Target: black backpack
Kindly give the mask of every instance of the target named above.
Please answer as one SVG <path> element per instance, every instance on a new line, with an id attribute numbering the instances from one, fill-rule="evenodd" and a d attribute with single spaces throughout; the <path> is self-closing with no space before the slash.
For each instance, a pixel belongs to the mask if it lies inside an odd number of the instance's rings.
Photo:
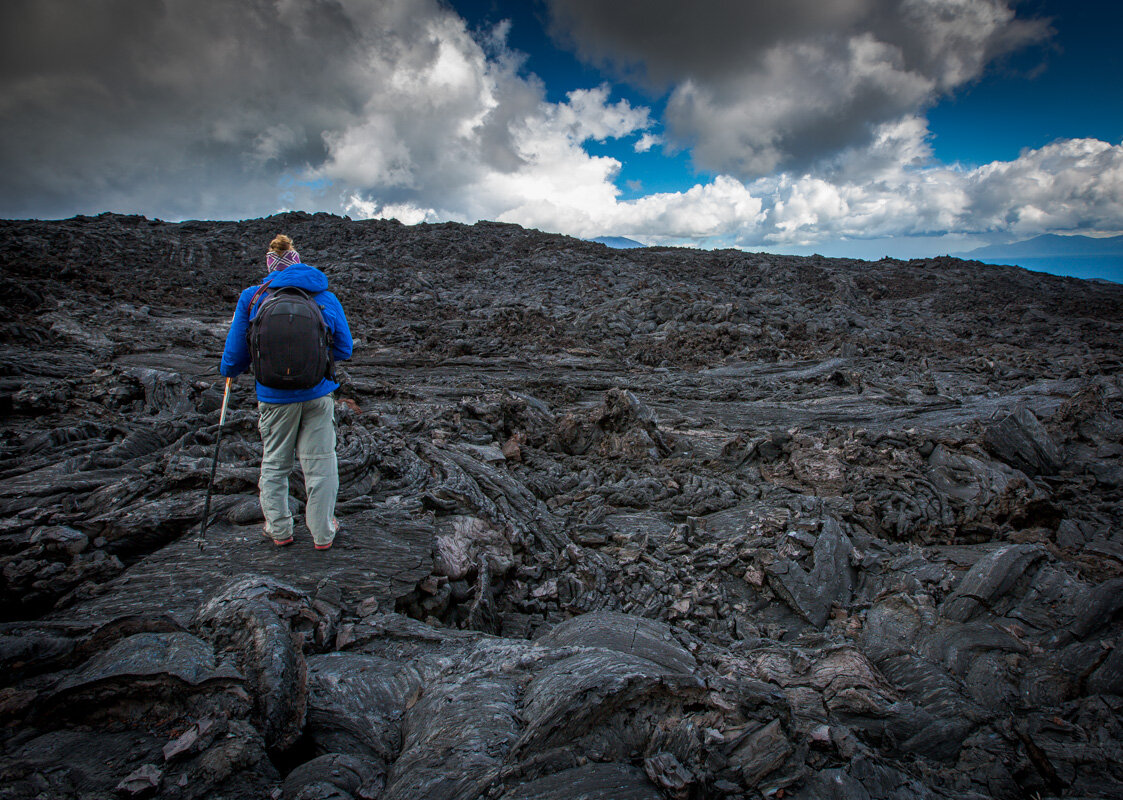
<path id="1" fill-rule="evenodd" d="M 282 287 L 268 292 L 250 323 L 247 335 L 255 379 L 268 388 L 287 390 L 301 390 L 313 388 L 323 379 L 333 376 L 332 336 L 323 318 L 322 309 L 308 291 L 295 287 Z M 263 285 L 250 301 L 251 314 L 256 298 L 267 291 L 267 286 Z"/>

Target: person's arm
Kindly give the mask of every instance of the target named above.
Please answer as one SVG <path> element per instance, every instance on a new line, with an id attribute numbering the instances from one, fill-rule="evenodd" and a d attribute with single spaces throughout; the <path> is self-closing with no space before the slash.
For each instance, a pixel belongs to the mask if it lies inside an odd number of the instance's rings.
<path id="1" fill-rule="evenodd" d="M 328 292 L 330 315 L 331 319 L 327 320 L 332 329 L 333 345 L 333 356 L 336 361 L 349 360 L 353 351 L 353 340 L 346 317 L 341 304 L 333 293 Z"/>
<path id="2" fill-rule="evenodd" d="M 224 351 L 219 370 L 224 377 L 236 377 L 247 369 L 251 362 L 251 356 L 246 338 L 249 324 L 249 301 L 255 288 L 251 287 L 243 292 L 239 298 L 226 340 Z"/>

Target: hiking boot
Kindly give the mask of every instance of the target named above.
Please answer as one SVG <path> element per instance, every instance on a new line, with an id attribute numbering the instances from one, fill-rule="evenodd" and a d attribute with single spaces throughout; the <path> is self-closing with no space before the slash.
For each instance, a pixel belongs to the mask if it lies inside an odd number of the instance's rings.
<path id="1" fill-rule="evenodd" d="M 273 543 L 274 546 L 279 547 L 287 546 L 293 544 L 294 540 L 293 536 L 291 535 L 286 539 L 282 540 L 278 540 L 272 537 L 267 531 L 263 530 L 262 534 L 264 538 Z"/>
<path id="2" fill-rule="evenodd" d="M 327 550 L 331 548 L 335 539 L 341 528 L 340 524 L 337 518 L 333 517 L 329 523 L 329 530 L 332 535 L 332 540 L 322 544 L 315 543 L 313 547 L 317 550 Z"/>

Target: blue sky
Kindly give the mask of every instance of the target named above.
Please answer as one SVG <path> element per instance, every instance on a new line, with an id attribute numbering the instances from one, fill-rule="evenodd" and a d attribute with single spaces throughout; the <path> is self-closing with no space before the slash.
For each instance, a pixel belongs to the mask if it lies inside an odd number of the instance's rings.
<path id="1" fill-rule="evenodd" d="M 961 161 L 972 164 L 1014 159 L 1023 148 L 1037 148 L 1059 139 L 1090 137 L 1117 143 L 1123 138 L 1123 92 L 1111 77 L 1123 74 L 1123 53 L 1119 46 L 1119 33 L 1123 28 L 1123 4 L 1106 2 L 1027 2 L 1019 5 L 1019 13 L 1029 13 L 1051 20 L 1055 33 L 1044 43 L 1014 54 L 957 94 L 945 99 L 929 112 L 935 157 L 946 162 Z"/>
<path id="2" fill-rule="evenodd" d="M 719 0 L 522 0 L 266 0 L 251 5 L 220 0 L 7 0 L 1 7 L 0 217 L 49 217 L 112 210 L 168 219 L 253 217 L 291 208 L 416 221 L 495 219 L 577 236 L 621 235 L 649 243 L 880 258 L 935 255 L 1047 233 L 1109 235 L 1123 232 L 1123 104 L 1118 36 L 1123 15 L 1118 3 L 1041 0 L 768 0 L 736 4 Z"/>
<path id="3" fill-rule="evenodd" d="M 1117 144 L 1123 139 L 1123 92 L 1112 76 L 1123 74 L 1123 54 L 1117 36 L 1123 28 L 1123 4 L 1107 2 L 1068 2 L 1053 0 L 1024 0 L 1015 7 L 1018 17 L 1043 21 L 1049 28 L 1041 38 L 1002 55 L 972 80 L 924 110 L 928 123 L 928 141 L 933 162 L 975 168 L 995 161 L 1014 161 L 1022 151 L 1069 139 L 1092 138 Z M 567 44 L 550 35 L 551 16 L 545 4 L 492 0 L 451 0 L 452 7 L 478 32 L 505 21 L 511 24 L 508 42 L 526 56 L 524 70 L 541 78 L 552 101 L 563 102 L 568 91 L 599 84 L 610 84 L 613 97 L 626 99 L 635 106 L 649 106 L 657 120 L 663 115 L 667 94 L 582 62 Z M 691 163 L 689 149 L 658 148 L 637 154 L 628 140 L 587 141 L 585 150 L 617 159 L 623 164 L 614 181 L 623 199 L 632 200 L 652 192 L 678 191 L 716 175 Z M 934 253 L 931 237 L 918 237 L 903 246 L 881 239 L 821 242 L 817 251 L 871 257 L 887 248 L 907 255 Z M 965 234 L 963 246 L 1016 239 L 1000 231 L 981 240 Z M 1092 227 L 1064 232 L 1098 234 Z M 955 240 L 955 230 L 937 238 Z"/>

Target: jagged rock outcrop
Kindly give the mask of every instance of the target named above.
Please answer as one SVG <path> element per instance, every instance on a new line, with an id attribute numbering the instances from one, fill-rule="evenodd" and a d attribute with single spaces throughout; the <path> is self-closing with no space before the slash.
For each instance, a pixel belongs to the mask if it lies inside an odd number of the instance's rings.
<path id="1" fill-rule="evenodd" d="M 110 215 L 52 222 L 0 221 L 0 571 L 0 797 L 457 798 L 898 798 L 1118 797 L 1123 791 L 1123 288 L 947 259 L 869 262 L 652 248 L 622 251 L 502 224 L 413 226 L 296 213 L 238 223 L 168 222 Z M 256 485 L 261 449 L 251 383 L 236 382 L 222 439 L 205 548 L 196 542 L 223 400 L 215 371 L 236 294 L 261 276 L 261 249 L 279 231 L 292 235 L 306 261 L 324 269 L 348 313 L 357 345 L 337 398 L 342 534 L 330 552 L 314 552 L 299 525 L 296 548 L 275 549 L 262 539 Z M 296 467 L 289 500 L 299 520 L 306 494 Z"/>

